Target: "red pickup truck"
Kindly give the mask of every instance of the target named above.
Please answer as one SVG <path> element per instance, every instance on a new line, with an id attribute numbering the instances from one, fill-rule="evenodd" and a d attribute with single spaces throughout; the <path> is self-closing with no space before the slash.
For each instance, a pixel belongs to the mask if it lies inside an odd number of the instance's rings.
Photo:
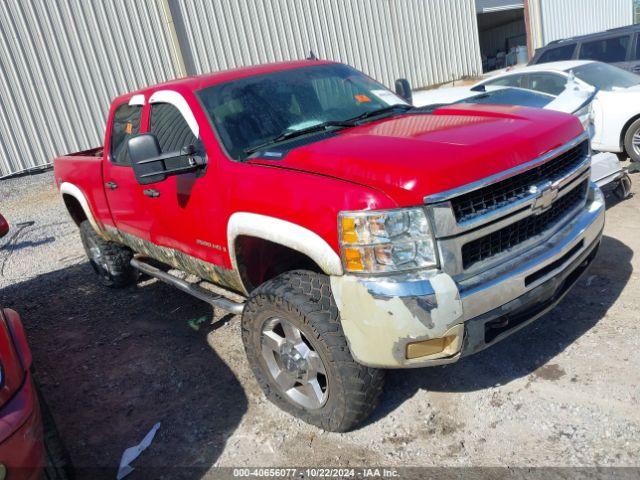
<path id="1" fill-rule="evenodd" d="M 253 67 L 178 80 L 121 96 L 111 105 L 104 147 L 55 159 L 55 178 L 70 215 L 77 224 L 91 264 L 106 286 L 121 287 L 135 283 L 138 270 L 170 283 L 211 304 L 242 315 L 242 339 L 254 374 L 268 398 L 285 410 L 327 430 L 344 431 L 353 428 L 373 410 L 382 390 L 384 369 L 439 365 L 456 361 L 493 344 L 534 320 L 556 305 L 596 255 L 604 223 L 604 202 L 599 189 L 589 181 L 590 146 L 580 122 L 572 116 L 520 107 L 461 105 L 439 108 L 414 108 L 389 89 L 344 64 L 318 61 L 303 61 Z M 183 270 L 202 281 L 189 283 L 173 270 Z M 213 294 L 211 283 L 226 290 Z"/>

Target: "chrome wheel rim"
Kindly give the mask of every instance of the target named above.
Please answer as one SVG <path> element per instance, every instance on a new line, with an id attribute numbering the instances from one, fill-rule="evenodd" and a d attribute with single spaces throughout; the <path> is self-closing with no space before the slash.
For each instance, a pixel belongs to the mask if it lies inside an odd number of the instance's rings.
<path id="1" fill-rule="evenodd" d="M 289 321 L 277 317 L 265 320 L 261 332 L 262 357 L 273 380 L 280 390 L 294 403 L 307 409 L 319 409 L 325 404 L 328 397 L 328 386 L 326 369 L 322 359 L 307 336 Z"/>
<path id="2" fill-rule="evenodd" d="M 632 147 L 637 157 L 640 157 L 640 129 L 636 130 L 632 138 Z"/>
<path id="3" fill-rule="evenodd" d="M 107 262 L 98 245 L 90 237 L 87 241 L 87 247 L 90 259 L 96 266 L 106 274 L 108 271 L 108 266 Z"/>

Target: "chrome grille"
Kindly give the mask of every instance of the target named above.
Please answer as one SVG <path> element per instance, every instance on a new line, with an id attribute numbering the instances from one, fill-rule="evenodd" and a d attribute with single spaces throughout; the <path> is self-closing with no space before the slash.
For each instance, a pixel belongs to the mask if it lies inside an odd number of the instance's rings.
<path id="1" fill-rule="evenodd" d="M 525 197 L 529 194 L 529 187 L 547 181 L 553 182 L 563 177 L 583 161 L 589 153 L 589 144 L 587 140 L 539 166 L 512 177 L 462 195 L 452 199 L 451 203 L 457 222 L 463 222 L 516 201 Z"/>
<path id="2" fill-rule="evenodd" d="M 558 199 L 545 211 L 537 215 L 532 215 L 489 234 L 462 245 L 462 265 L 465 270 L 474 264 L 500 254 L 540 234 L 560 221 L 564 215 L 586 201 L 586 194 L 589 182 L 586 180 Z"/>

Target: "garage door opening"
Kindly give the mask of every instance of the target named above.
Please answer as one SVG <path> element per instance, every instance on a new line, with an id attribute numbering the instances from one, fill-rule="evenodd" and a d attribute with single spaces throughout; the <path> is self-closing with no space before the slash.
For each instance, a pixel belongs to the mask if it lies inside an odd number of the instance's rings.
<path id="1" fill-rule="evenodd" d="M 497 0 L 477 0 L 477 17 L 481 52 L 484 72 L 501 69 L 520 63 L 528 62 L 527 51 L 527 37 L 523 2 L 519 2 L 512 0 L 503 1 Z"/>

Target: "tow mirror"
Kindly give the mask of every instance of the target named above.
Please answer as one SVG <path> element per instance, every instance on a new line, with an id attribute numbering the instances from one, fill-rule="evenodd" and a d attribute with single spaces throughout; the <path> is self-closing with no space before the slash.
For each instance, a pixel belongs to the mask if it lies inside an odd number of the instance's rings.
<path id="1" fill-rule="evenodd" d="M 195 145 L 188 145 L 179 151 L 164 153 L 162 152 L 155 134 L 146 133 L 129 138 L 127 146 L 135 176 L 139 184 L 144 185 L 163 181 L 169 176 L 197 171 L 205 166 L 205 162 L 203 158 L 197 155 Z"/>
<path id="2" fill-rule="evenodd" d="M 0 238 L 4 237 L 7 234 L 9 230 L 9 225 L 5 218 L 0 214 Z"/>
<path id="3" fill-rule="evenodd" d="M 412 92 L 410 84 L 408 80 L 402 78 L 395 81 L 395 91 L 397 95 L 398 95 L 412 105 Z"/>

